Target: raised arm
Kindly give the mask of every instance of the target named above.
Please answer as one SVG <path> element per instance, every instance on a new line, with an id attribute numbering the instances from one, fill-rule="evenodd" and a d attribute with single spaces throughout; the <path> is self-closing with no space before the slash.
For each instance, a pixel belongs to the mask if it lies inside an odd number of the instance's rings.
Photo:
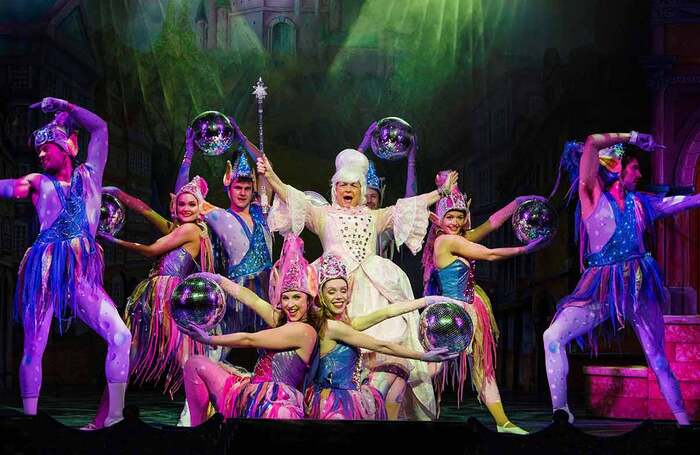
<path id="1" fill-rule="evenodd" d="M 115 197 L 127 207 L 142 216 L 161 232 L 161 233 L 166 234 L 170 233 L 175 228 L 175 224 L 172 222 L 167 220 L 150 207 L 149 205 L 137 198 L 116 187 L 110 186 L 106 187 L 103 187 L 102 191 Z"/>
<path id="2" fill-rule="evenodd" d="M 407 198 L 415 196 L 417 192 L 416 165 L 416 158 L 418 145 L 418 138 L 415 134 L 413 147 L 409 150 L 407 160 L 407 177 L 405 191 L 405 197 Z"/>
<path id="3" fill-rule="evenodd" d="M 582 206 L 582 213 L 584 217 L 593 209 L 604 189 L 601 181 L 599 177 L 599 154 L 600 150 L 622 142 L 628 142 L 630 139 L 630 134 L 626 133 L 607 133 L 603 134 L 591 134 L 586 140 L 580 160 L 579 173 L 579 196 Z"/>
<path id="4" fill-rule="evenodd" d="M 271 188 L 283 202 L 287 203 L 287 197 L 288 197 L 286 184 L 279 178 L 272 168 L 271 164 L 266 156 L 260 156 L 257 160 L 257 164 L 258 174 L 261 176 L 266 177 L 268 183 Z"/>
<path id="5" fill-rule="evenodd" d="M 397 343 L 379 340 L 356 330 L 352 327 L 340 321 L 328 321 L 325 336 L 349 345 L 393 356 L 431 362 L 436 361 L 441 361 L 456 357 L 459 354 L 448 354 L 446 348 L 423 352 L 415 351 Z"/>
<path id="6" fill-rule="evenodd" d="M 257 160 L 263 156 L 262 152 L 245 136 L 240 128 L 233 118 L 229 117 L 230 120 L 243 146 L 249 154 Z M 271 202 L 274 191 L 272 186 L 270 185 L 266 176 L 261 174 L 258 179 L 258 188 L 264 188 L 267 196 L 267 200 Z"/>
<path id="7" fill-rule="evenodd" d="M 262 299 L 255 293 L 243 286 L 241 286 L 227 278 L 219 275 L 207 274 L 212 275 L 212 279 L 219 283 L 222 288 L 227 294 L 240 301 L 260 316 L 269 327 L 275 327 L 277 323 L 280 313 L 268 302 Z"/>
<path id="8" fill-rule="evenodd" d="M 101 238 L 116 244 L 119 246 L 147 257 L 158 257 L 197 239 L 201 232 L 199 227 L 193 223 L 187 223 L 180 226 L 168 234 L 149 245 L 118 239 L 106 234 L 99 234 Z"/>
<path id="9" fill-rule="evenodd" d="M 58 98 L 47 97 L 40 102 L 32 104 L 30 108 L 40 108 L 45 113 L 61 111 L 67 112 L 72 119 L 81 127 L 85 129 L 90 135 L 90 140 L 88 146 L 86 163 L 90 166 L 101 180 L 107 160 L 108 150 L 108 130 L 107 123 L 100 117 L 86 109 Z"/>
<path id="10" fill-rule="evenodd" d="M 189 175 L 195 148 L 194 141 L 194 133 L 191 128 L 187 128 L 185 140 L 185 150 L 183 160 L 179 169 L 175 185 L 174 193 L 177 193 L 185 184 L 189 182 Z"/>

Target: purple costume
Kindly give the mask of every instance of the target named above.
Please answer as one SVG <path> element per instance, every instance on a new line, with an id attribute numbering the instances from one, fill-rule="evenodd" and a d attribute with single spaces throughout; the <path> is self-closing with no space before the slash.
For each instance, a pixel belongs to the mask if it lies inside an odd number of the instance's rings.
<path id="1" fill-rule="evenodd" d="M 199 268 L 194 259 L 183 247 L 179 247 L 162 256 L 152 268 L 148 278 L 140 283 L 129 298 L 125 312 L 125 320 L 132 333 L 133 338 L 131 350 L 131 372 L 136 382 L 156 381 L 165 375 L 165 390 L 172 395 L 182 385 L 182 367 L 188 358 L 193 355 L 206 353 L 207 347 L 197 342 L 179 330 L 172 317 L 169 302 L 175 288 L 188 276 Z"/>
<path id="2" fill-rule="evenodd" d="M 232 373 L 224 387 L 222 413 L 227 417 L 266 418 L 270 419 L 281 418 L 302 419 L 304 415 L 304 400 L 301 391 L 305 388 L 317 357 L 317 347 L 310 360 L 311 365 L 307 365 L 298 355 L 295 350 L 279 351 L 264 350 L 256 363 L 252 376 L 244 376 Z"/>
<path id="3" fill-rule="evenodd" d="M 593 330 L 606 321 L 610 321 L 609 329 L 615 334 L 627 323 L 631 325 L 639 339 L 649 365 L 656 375 L 662 393 L 674 414 L 684 413 L 684 409 L 678 382 L 672 372 L 664 351 L 662 305 L 666 298 L 660 273 L 656 262 L 644 246 L 643 231 L 653 228 L 653 221 L 682 209 L 684 204 L 675 198 L 656 198 L 633 192 L 626 193 L 622 210 L 610 193 L 606 192 L 601 195 L 595 208 L 588 218 L 582 221 L 582 240 L 586 268 L 574 292 L 560 302 L 552 325 L 545 331 L 544 340 L 547 374 L 554 409 L 566 408 L 567 396 L 566 377 L 569 372 L 565 346 L 571 341 L 588 333 L 591 344 L 595 349 L 595 340 L 592 335 Z"/>

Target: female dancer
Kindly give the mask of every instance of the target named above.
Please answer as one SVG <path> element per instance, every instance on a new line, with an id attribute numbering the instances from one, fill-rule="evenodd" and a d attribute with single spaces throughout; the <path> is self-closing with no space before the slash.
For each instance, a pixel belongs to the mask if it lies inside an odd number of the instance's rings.
<path id="1" fill-rule="evenodd" d="M 114 238 L 110 235 L 100 234 L 102 238 L 120 246 L 148 257 L 159 257 L 148 278 L 140 283 L 129 298 L 125 312 L 125 318 L 132 335 L 131 364 L 131 375 L 139 383 L 158 380 L 165 376 L 165 390 L 172 396 L 182 383 L 182 368 L 189 356 L 206 352 L 206 348 L 180 332 L 171 318 L 169 300 L 175 288 L 187 276 L 200 268 L 206 271 L 213 271 L 211 247 L 206 224 L 202 220 L 202 208 L 207 191 L 206 181 L 198 176 L 181 188 L 171 202 L 171 212 L 175 223 L 171 224 L 151 210 L 141 206 L 142 213 L 151 212 L 150 217 L 162 232 L 170 231 L 151 245 L 145 245 Z M 125 194 L 117 193 L 118 197 Z"/>
<path id="2" fill-rule="evenodd" d="M 325 253 L 319 264 L 320 328 L 320 363 L 313 385 L 307 391 L 307 417 L 321 419 L 346 419 L 377 420 L 385 418 L 384 409 L 384 399 L 393 381 L 372 381 L 371 374 L 368 382 L 361 383 L 361 367 L 360 348 L 389 355 L 428 362 L 439 362 L 457 357 L 458 353 L 448 354 L 446 348 L 435 349 L 428 352 L 415 351 L 400 344 L 379 340 L 361 332 L 387 319 L 420 309 L 431 303 L 434 297 L 423 298 L 413 301 L 389 305 L 368 315 L 351 319 L 347 313 L 350 286 L 345 266 L 341 258 L 331 253 Z"/>
<path id="3" fill-rule="evenodd" d="M 470 311 L 475 317 L 473 349 L 469 359 L 472 385 L 496 421 L 497 431 L 519 434 L 528 433 L 510 422 L 504 412 L 495 378 L 495 357 L 497 329 L 488 297 L 474 281 L 475 260 L 497 261 L 534 251 L 544 246 L 543 240 L 536 241 L 526 246 L 490 249 L 465 238 L 465 234 L 470 227 L 467 203 L 457 187 L 449 196 L 441 198 L 437 206 L 437 217 L 433 219 L 440 222 L 433 225 L 423 256 L 425 295 L 438 294 L 466 302 Z M 519 198 L 492 216 L 489 222 L 491 231 L 497 229 L 513 212 L 521 200 L 533 198 L 531 196 Z M 459 367 L 460 377 L 459 394 L 464 378 L 462 373 L 466 368 Z M 442 388 L 447 372 L 443 370 L 443 384 L 438 384 L 438 392 Z M 483 227 L 478 235 L 483 236 L 488 227 Z M 447 171 L 443 171 L 437 179 L 444 179 Z"/>
<path id="4" fill-rule="evenodd" d="M 437 349 L 426 353 L 409 349 L 399 344 L 377 340 L 361 331 L 392 317 L 422 308 L 429 303 L 430 298 L 390 305 L 367 316 L 350 319 L 346 312 L 349 299 L 349 287 L 347 273 L 341 258 L 332 254 L 325 254 L 321 259 L 318 269 L 320 303 L 318 323 L 320 328 L 320 353 L 319 366 L 312 385 L 306 389 L 306 415 L 311 418 L 328 419 L 386 420 L 384 398 L 392 381 L 385 382 L 380 390 L 371 385 L 361 383 L 361 365 L 359 347 L 389 355 L 431 362 L 454 358 L 458 354 L 447 354 L 445 349 Z M 279 311 L 248 289 L 220 276 L 211 275 L 227 293 L 238 299 L 271 324 Z"/>
<path id="5" fill-rule="evenodd" d="M 256 364 L 252 375 L 216 362 L 203 356 L 193 356 L 185 366 L 185 390 L 193 427 L 206 420 L 208 407 L 210 403 L 226 417 L 300 419 L 304 417 L 303 398 L 302 392 L 313 375 L 318 356 L 318 341 L 310 309 L 317 290 L 316 275 L 303 256 L 303 240 L 290 234 L 285 240 L 281 257 L 271 271 L 270 294 L 279 310 L 275 310 L 272 305 L 267 307 L 267 312 L 261 315 L 271 328 L 252 333 L 234 333 L 218 336 L 211 336 L 196 326 L 190 326 L 190 335 L 204 344 L 236 348 L 249 347 L 260 348 L 262 352 Z M 229 280 L 220 279 L 226 283 L 232 284 Z M 252 291 L 246 291 L 256 298 Z"/>

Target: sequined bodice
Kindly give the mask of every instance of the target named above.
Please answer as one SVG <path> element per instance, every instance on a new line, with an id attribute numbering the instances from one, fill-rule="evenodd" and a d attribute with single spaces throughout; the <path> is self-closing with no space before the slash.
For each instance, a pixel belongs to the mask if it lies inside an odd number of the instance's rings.
<path id="1" fill-rule="evenodd" d="M 473 301 L 474 291 L 474 262 L 466 263 L 460 259 L 456 259 L 446 267 L 436 269 L 440 287 L 441 295 L 470 303 Z"/>
<path id="2" fill-rule="evenodd" d="M 337 343 L 333 349 L 321 357 L 317 373 L 314 382 L 322 388 L 329 388 L 357 390 L 360 386 L 361 366 L 359 349 L 342 343 Z"/>
<path id="3" fill-rule="evenodd" d="M 194 272 L 197 267 L 197 265 L 194 259 L 183 247 L 179 247 L 160 257 L 151 269 L 150 276 L 174 276 L 185 277 Z"/>
<path id="4" fill-rule="evenodd" d="M 328 214 L 336 225 L 338 231 L 337 234 L 341 238 L 346 250 L 357 263 L 361 263 L 370 255 L 376 254 L 376 242 L 374 228 L 374 215 L 370 212 L 355 214 L 332 211 Z"/>
<path id="5" fill-rule="evenodd" d="M 41 231 L 35 241 L 35 244 L 44 244 L 67 240 L 80 236 L 86 236 L 92 240 L 86 213 L 86 207 L 83 195 L 83 183 L 82 178 L 79 173 L 74 171 L 71 178 L 71 185 L 67 196 L 57 179 L 52 176 L 48 176 L 52 183 L 62 206 L 62 209 L 51 225 L 51 226 Z"/>
<path id="6" fill-rule="evenodd" d="M 251 381 L 252 383 L 271 382 L 277 382 L 286 384 L 301 390 L 304 383 L 305 376 L 309 368 L 307 364 L 299 357 L 295 350 L 281 351 L 264 350 L 255 365 Z"/>
<path id="7" fill-rule="evenodd" d="M 601 266 L 621 262 L 636 257 L 642 256 L 645 252 L 643 244 L 641 241 L 637 227 L 637 220 L 634 193 L 627 193 L 625 197 L 624 211 L 620 210 L 618 205 L 610 194 L 606 192 L 603 196 L 608 198 L 614 214 L 615 228 L 614 232 L 606 244 L 597 252 L 589 253 L 585 259 L 588 266 Z"/>
<path id="8" fill-rule="evenodd" d="M 249 246 L 244 256 L 239 263 L 229 267 L 227 274 L 229 278 L 234 279 L 254 274 L 271 268 L 272 263 L 265 236 L 266 222 L 261 209 L 257 204 L 250 206 L 250 212 L 254 225 L 252 233 L 247 224 L 234 211 L 228 210 L 239 222 L 249 241 Z"/>

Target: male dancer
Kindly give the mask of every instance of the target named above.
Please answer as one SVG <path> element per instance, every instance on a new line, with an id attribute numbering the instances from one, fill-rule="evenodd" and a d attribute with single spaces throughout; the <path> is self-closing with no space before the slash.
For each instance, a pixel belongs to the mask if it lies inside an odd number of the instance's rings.
<path id="1" fill-rule="evenodd" d="M 272 239 L 262 207 L 254 200 L 258 182 L 255 170 L 251 164 L 251 158 L 261 156 L 260 152 L 244 135 L 234 120 L 230 118 L 241 144 L 234 165 L 227 161 L 227 169 L 223 179 L 225 189 L 231 202 L 227 210 L 211 206 L 205 215 L 205 220 L 215 235 L 214 245 L 217 250 L 222 250 L 226 257 L 225 270 L 216 270 L 240 285 L 247 287 L 263 299 L 267 299 L 269 273 L 271 266 Z M 228 310 L 222 328 L 225 333 L 248 331 L 256 331 L 265 327 L 264 322 L 249 308 L 233 299 L 228 302 Z M 176 190 L 189 181 L 189 171 L 195 148 L 192 129 L 188 129 L 186 136 L 186 150 L 176 184 Z M 267 199 L 271 200 L 271 192 Z"/>
<path id="2" fill-rule="evenodd" d="M 17 179 L 0 180 L 0 195 L 4 198 L 30 198 L 36 209 L 40 223 L 40 232 L 33 245 L 27 250 L 20 265 L 15 300 L 16 316 L 21 319 L 24 329 L 24 351 L 20 366 L 20 386 L 24 411 L 28 415 L 36 415 L 42 379 L 42 359 L 48 338 L 53 315 L 61 324 L 76 315 L 105 340 L 108 346 L 105 367 L 108 389 L 109 407 L 105 425 L 109 426 L 121 420 L 128 377 L 131 336 L 110 298 L 102 287 L 103 262 L 101 249 L 94 239 L 100 215 L 102 179 L 108 152 L 108 125 L 99 117 L 90 111 L 57 98 L 46 98 L 30 107 L 40 107 L 44 113 L 56 112 L 54 120 L 33 133 L 32 140 L 45 173 L 33 173 Z M 74 160 L 78 152 L 77 135 L 74 129 L 75 124 L 86 129 L 90 135 L 86 163 L 77 165 Z"/>
<path id="3" fill-rule="evenodd" d="M 578 191 L 580 202 L 580 224 L 582 260 L 585 269 L 573 293 L 561 300 L 552 324 L 543 334 L 547 373 L 554 412 L 563 409 L 568 415 L 571 423 L 574 419 L 567 402 L 567 386 L 568 364 L 566 346 L 570 341 L 588 334 L 589 341 L 595 346 L 592 330 L 608 319 L 615 334 L 628 322 L 638 337 L 649 366 L 656 375 L 661 391 L 679 424 L 689 424 L 677 380 L 670 369 L 664 348 L 664 329 L 661 307 L 666 297 L 657 263 L 646 248 L 643 237 L 644 231 L 652 228 L 655 220 L 686 209 L 700 206 L 700 195 L 659 198 L 636 192 L 636 186 L 641 177 L 639 162 L 632 151 L 622 147 L 621 143 L 630 143 L 650 152 L 656 147 L 651 136 L 634 132 L 628 133 L 595 134 L 588 137 L 585 143 L 567 143 L 562 161 Z"/>

